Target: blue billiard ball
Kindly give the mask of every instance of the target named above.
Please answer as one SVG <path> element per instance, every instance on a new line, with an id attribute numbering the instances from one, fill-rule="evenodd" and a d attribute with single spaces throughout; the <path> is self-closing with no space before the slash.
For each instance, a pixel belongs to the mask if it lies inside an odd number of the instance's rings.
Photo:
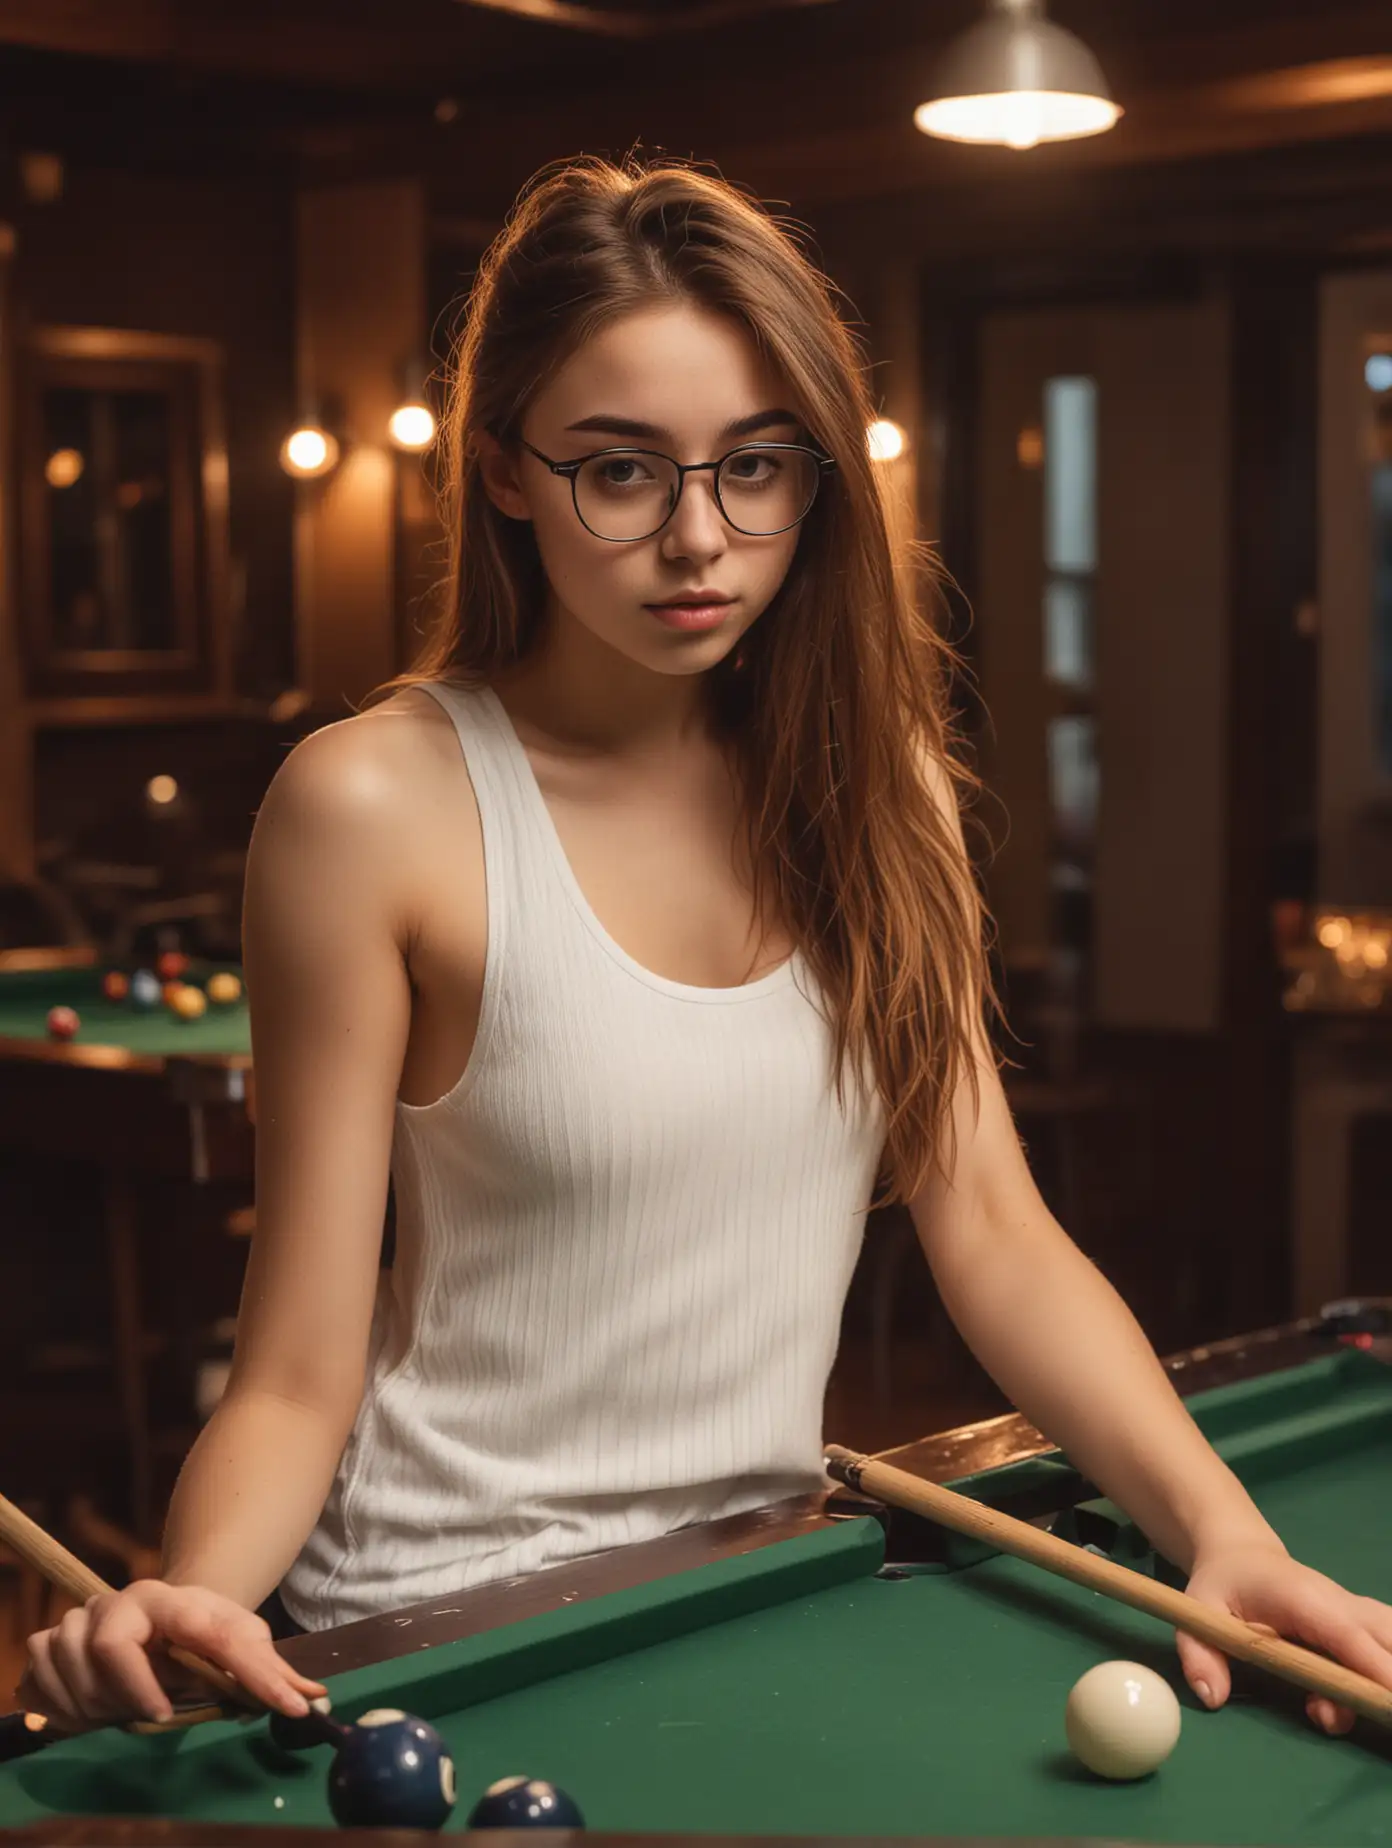
<path id="1" fill-rule="evenodd" d="M 328 1780 L 328 1803 L 335 1820 L 344 1827 L 391 1827 L 439 1829 L 449 1817 L 455 1802 L 454 1764 L 442 1738 L 426 1721 L 386 1708 L 364 1714 L 342 1737 Z"/>
<path id="2" fill-rule="evenodd" d="M 131 979 L 129 989 L 129 999 L 132 1006 L 141 1011 L 148 1011 L 158 1006 L 162 997 L 162 987 L 157 977 L 149 970 L 137 970 Z"/>
<path id="3" fill-rule="evenodd" d="M 502 1779 L 489 1787 L 470 1813 L 467 1826 L 470 1830 L 555 1828 L 566 1829 L 584 1829 L 585 1821 L 577 1805 L 567 1793 L 546 1781 L 518 1776 Z"/>

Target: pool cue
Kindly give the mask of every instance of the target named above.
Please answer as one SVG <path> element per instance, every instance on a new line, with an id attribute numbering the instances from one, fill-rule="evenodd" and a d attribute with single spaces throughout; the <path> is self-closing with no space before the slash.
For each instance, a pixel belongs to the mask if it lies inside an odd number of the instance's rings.
<path id="1" fill-rule="evenodd" d="M 114 1589 L 16 1506 L 0 1494 L 0 1538 L 55 1587 L 82 1603 L 94 1596 L 109 1593 Z M 229 1718 L 229 1707 L 240 1713 L 266 1711 L 264 1705 L 221 1669 L 180 1646 L 170 1646 L 169 1657 L 222 1697 L 219 1703 L 181 1710 L 169 1721 L 142 1720 L 126 1722 L 126 1730 L 144 1734 L 181 1730 L 204 1721 Z"/>
<path id="2" fill-rule="evenodd" d="M 834 1444 L 826 1448 L 827 1473 L 850 1488 L 929 1519 L 1159 1619 L 1312 1694 L 1323 1696 L 1385 1727 L 1392 1728 L 1392 1691 L 1331 1659 L 1280 1638 L 1271 1631 L 1204 1604 L 1193 1597 L 954 1491 Z"/>

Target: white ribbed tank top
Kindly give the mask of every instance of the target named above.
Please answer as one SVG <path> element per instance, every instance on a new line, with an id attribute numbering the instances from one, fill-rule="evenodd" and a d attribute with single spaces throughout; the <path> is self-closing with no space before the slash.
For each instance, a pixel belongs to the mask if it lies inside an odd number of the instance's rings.
<path id="1" fill-rule="evenodd" d="M 364 1398 L 321 1518 L 281 1587 L 286 1608 L 305 1628 L 320 1629 L 648 1538 L 823 1486 L 821 1422 L 824 1394 L 886 1132 L 880 1100 L 849 1082 L 841 1108 L 832 1076 L 832 1035 L 813 999 L 815 980 L 800 954 L 746 987 L 709 989 L 668 980 L 642 967 L 605 932 L 576 881 L 525 751 L 496 693 L 433 683 L 429 690 L 454 721 L 482 820 L 488 933 L 480 1025 L 466 1070 L 449 1094 L 422 1108 L 398 1102 L 392 1162 L 397 1211 L 397 1256 L 378 1293 Z"/>

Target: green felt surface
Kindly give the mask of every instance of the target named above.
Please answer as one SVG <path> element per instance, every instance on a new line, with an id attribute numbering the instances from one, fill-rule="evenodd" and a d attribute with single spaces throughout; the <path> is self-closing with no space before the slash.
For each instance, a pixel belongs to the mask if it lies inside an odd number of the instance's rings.
<path id="1" fill-rule="evenodd" d="M 251 1048 L 249 1016 L 244 998 L 228 1006 L 209 1005 L 203 1018 L 183 1022 L 162 1004 L 144 1013 L 125 1002 L 110 1002 L 101 992 L 102 969 L 0 972 L 0 1038 L 47 1040 L 46 1018 L 51 1007 L 65 1005 L 76 1009 L 82 1026 L 70 1045 L 111 1045 L 138 1054 L 160 1057 L 203 1055 L 249 1055 Z M 216 969 L 227 968 L 240 976 L 234 965 L 200 965 L 184 978 L 202 987 Z"/>
<path id="2" fill-rule="evenodd" d="M 455 1753 L 461 1800 L 451 1827 L 462 1827 L 473 1800 L 494 1779 L 518 1771 L 553 1778 L 578 1800 L 592 1828 L 627 1830 L 885 1835 L 1027 1835 L 1196 1844 L 1377 1844 L 1392 1836 L 1392 1756 L 1384 1736 L 1361 1726 L 1352 1740 L 1326 1740 L 1307 1724 L 1299 1696 L 1264 1683 L 1219 1714 L 1204 1713 L 1182 1689 L 1170 1634 L 1161 1624 L 1005 1557 L 894 1580 L 874 1576 L 883 1556 L 879 1526 L 859 1520 L 655 1584 L 575 1606 L 331 1681 L 337 1710 L 348 1718 L 374 1705 L 400 1705 L 435 1720 Z M 1268 1383 L 1208 1395 L 1195 1409 L 1298 1555 L 1361 1591 L 1392 1599 L 1392 1372 L 1356 1354 L 1338 1354 Z M 151 1740 L 110 1733 L 72 1742 L 0 1770 L 0 1826 L 63 1813 L 172 1815 L 192 1819 L 291 1824 L 327 1824 L 325 1747 L 292 1761 L 273 1751 L 257 1721 Z M 1172 1759 L 1152 1778 L 1133 1785 L 1106 1785 L 1074 1766 L 1065 1749 L 1062 1711 L 1070 1684 L 1095 1662 L 1117 1656 L 1147 1661 L 1169 1677 L 1186 1705 L 1183 1735 Z"/>

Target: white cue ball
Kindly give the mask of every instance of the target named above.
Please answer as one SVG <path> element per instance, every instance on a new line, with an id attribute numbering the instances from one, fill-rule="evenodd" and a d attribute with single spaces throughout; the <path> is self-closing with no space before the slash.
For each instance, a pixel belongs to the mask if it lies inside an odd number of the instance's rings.
<path id="1" fill-rule="evenodd" d="M 1108 1661 L 1095 1666 L 1080 1678 L 1069 1695 L 1065 1719 L 1068 1742 L 1075 1756 L 1096 1775 L 1113 1780 L 1136 1779 L 1150 1774 L 1168 1758 L 1180 1736 L 1181 1706 L 1167 1681 L 1150 1668 L 1128 1661 Z"/>

